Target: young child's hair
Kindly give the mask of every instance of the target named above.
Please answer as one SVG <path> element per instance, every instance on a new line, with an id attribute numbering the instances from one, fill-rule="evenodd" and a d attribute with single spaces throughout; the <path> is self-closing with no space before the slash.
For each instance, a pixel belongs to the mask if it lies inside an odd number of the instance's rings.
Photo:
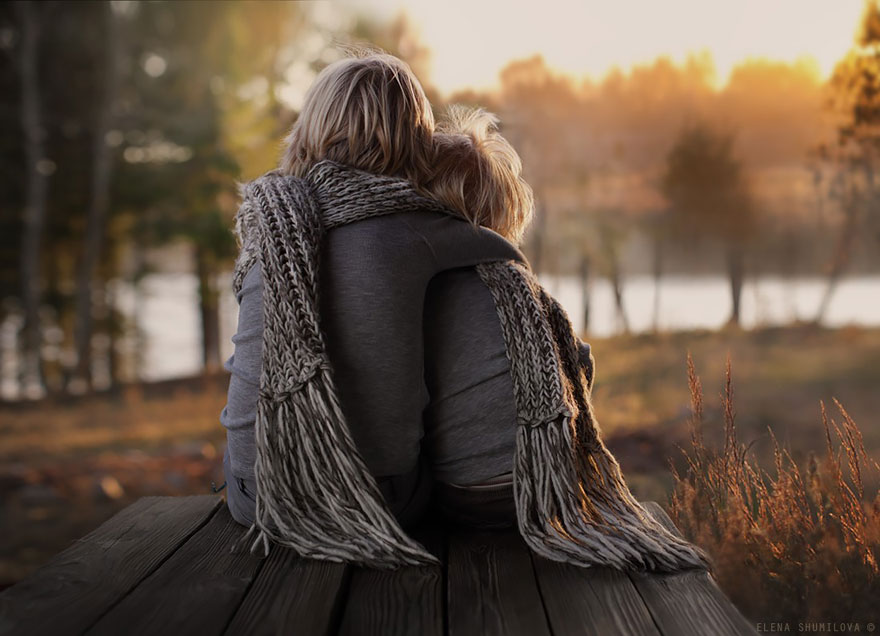
<path id="1" fill-rule="evenodd" d="M 490 228 L 518 245 L 534 214 L 533 191 L 521 175 L 523 162 L 510 144 L 497 130 L 499 120 L 496 115 L 481 108 L 451 105 L 433 135 L 434 153 L 432 176 L 424 186 L 433 196 L 459 212 L 474 224 Z"/>
<path id="2" fill-rule="evenodd" d="M 307 91 L 303 108 L 286 140 L 286 147 L 279 170 L 283 173 L 303 177 L 316 162 L 327 158 L 375 174 L 407 178 L 418 191 L 441 202 L 474 224 L 490 228 L 518 245 L 534 212 L 532 190 L 521 176 L 521 160 L 513 148 L 497 131 L 498 118 L 485 110 L 455 105 L 449 108 L 444 119 L 436 128 L 432 108 L 418 79 L 405 62 L 372 45 L 349 45 L 346 56 L 326 66 Z"/>

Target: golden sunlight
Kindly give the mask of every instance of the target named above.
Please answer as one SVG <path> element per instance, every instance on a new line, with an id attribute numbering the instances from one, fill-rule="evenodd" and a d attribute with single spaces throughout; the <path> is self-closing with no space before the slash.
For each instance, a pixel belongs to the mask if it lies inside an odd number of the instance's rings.
<path id="1" fill-rule="evenodd" d="M 498 73 L 510 60 L 542 54 L 549 67 L 579 77 L 587 75 L 597 81 L 616 66 L 624 70 L 664 55 L 681 65 L 689 54 L 708 53 L 715 62 L 717 88 L 725 84 L 732 69 L 746 58 L 763 58 L 790 63 L 804 57 L 811 58 L 823 80 L 850 47 L 863 5 L 862 0 L 744 0 L 721 2 L 698 0 L 668 0 L 664 2 L 547 0 L 541 1 L 475 2 L 471 0 L 451 0 L 441 3 L 418 0 L 345 0 L 347 4 L 379 17 L 392 17 L 402 11 L 407 13 L 424 43 L 431 51 L 431 81 L 444 95 L 463 88 L 491 89 L 497 86 Z"/>

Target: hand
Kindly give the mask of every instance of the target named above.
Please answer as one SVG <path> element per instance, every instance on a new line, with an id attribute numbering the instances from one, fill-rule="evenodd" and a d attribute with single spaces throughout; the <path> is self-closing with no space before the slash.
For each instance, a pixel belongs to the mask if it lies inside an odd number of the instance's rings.
<path id="1" fill-rule="evenodd" d="M 591 351 L 591 347 L 589 343 L 579 340 L 579 364 L 584 369 L 588 387 L 591 391 L 595 373 L 595 361 Z"/>

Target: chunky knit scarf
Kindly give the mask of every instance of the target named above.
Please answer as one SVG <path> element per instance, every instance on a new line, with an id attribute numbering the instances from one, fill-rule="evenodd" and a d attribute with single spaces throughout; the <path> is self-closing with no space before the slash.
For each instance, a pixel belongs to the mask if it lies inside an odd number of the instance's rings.
<path id="1" fill-rule="evenodd" d="M 251 553 L 261 543 L 267 555 L 270 541 L 290 548 L 303 557 L 353 563 L 380 568 L 434 563 L 438 560 L 399 526 L 355 445 L 339 401 L 318 312 L 320 246 L 324 232 L 336 226 L 377 215 L 418 209 L 457 214 L 440 203 L 421 194 L 404 178 L 375 175 L 327 159 L 315 164 L 304 179 L 271 172 L 245 185 L 235 227 L 240 247 L 232 284 L 237 293 L 247 270 L 257 261 L 261 263 L 264 281 L 263 355 L 256 423 L 256 521 L 233 547 L 233 552 L 252 535 Z M 618 464 L 602 442 L 591 404 L 591 384 L 579 355 L 579 342 L 565 311 L 542 287 L 527 264 L 508 259 L 474 266 L 490 290 L 500 318 L 510 364 L 518 416 L 513 478 L 519 532 L 532 550 L 547 558 L 583 566 L 609 566 L 620 569 L 663 571 L 710 567 L 710 559 L 702 550 L 669 532 L 636 501 L 624 481 Z"/>

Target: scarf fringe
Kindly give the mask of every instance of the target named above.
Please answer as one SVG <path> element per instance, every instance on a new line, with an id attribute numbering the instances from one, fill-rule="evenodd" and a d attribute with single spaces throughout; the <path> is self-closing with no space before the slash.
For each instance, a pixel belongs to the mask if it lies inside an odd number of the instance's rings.
<path id="1" fill-rule="evenodd" d="M 710 559 L 700 548 L 671 533 L 634 499 L 622 476 L 619 465 L 600 439 L 599 430 L 592 412 L 590 390 L 580 364 L 577 336 L 562 306 L 547 293 L 529 267 L 512 261 L 480 264 L 476 267 L 483 281 L 489 286 L 500 316 L 515 384 L 519 415 L 514 466 L 514 486 L 519 530 L 529 547 L 543 557 L 583 567 L 606 566 L 624 570 L 668 572 L 694 568 L 712 569 Z M 545 411 L 546 405 L 556 402 L 556 407 Z M 545 327 L 528 330 L 533 324 Z"/>
<path id="2" fill-rule="evenodd" d="M 709 558 L 703 551 L 670 532 L 650 515 L 631 495 L 612 455 L 603 447 L 601 453 L 581 457 L 587 461 L 576 462 L 571 442 L 572 417 L 565 413 L 552 421 L 539 424 L 523 424 L 518 427 L 514 472 L 514 492 L 517 504 L 519 530 L 529 547 L 542 557 L 582 567 L 606 566 L 623 570 L 672 572 L 693 568 L 709 568 Z M 578 464 L 589 468 L 589 474 L 579 474 Z"/>
<path id="3" fill-rule="evenodd" d="M 376 568 L 391 569 L 406 565 L 439 564 L 439 560 L 405 533 L 388 507 L 374 478 L 367 468 L 348 431 L 328 366 L 319 366 L 319 371 L 297 390 L 260 401 L 255 427 L 258 450 L 255 468 L 257 487 L 255 522 L 233 545 L 232 552 L 238 552 L 252 536 L 251 553 L 261 544 L 267 557 L 270 541 L 290 548 L 305 558 L 354 563 Z"/>

